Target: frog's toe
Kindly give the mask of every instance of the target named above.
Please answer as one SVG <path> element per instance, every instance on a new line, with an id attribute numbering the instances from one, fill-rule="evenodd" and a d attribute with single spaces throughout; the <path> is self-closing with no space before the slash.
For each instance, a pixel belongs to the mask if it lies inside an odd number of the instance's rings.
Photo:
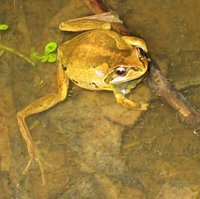
<path id="1" fill-rule="evenodd" d="M 148 108 L 149 104 L 148 103 L 145 103 L 141 104 L 141 109 L 142 111 L 146 111 Z"/>
<path id="2" fill-rule="evenodd" d="M 44 185 L 46 184 L 45 179 L 45 175 L 44 166 L 43 166 L 44 164 L 50 167 L 52 167 L 52 165 L 46 161 L 44 159 L 40 154 L 36 147 L 34 147 L 34 153 L 30 153 L 29 156 L 29 160 L 23 172 L 23 175 L 22 180 L 19 181 L 25 180 L 24 179 L 24 177 L 30 169 L 30 168 L 34 161 L 38 166 L 40 171 L 40 172 L 42 180 L 43 185 Z"/>

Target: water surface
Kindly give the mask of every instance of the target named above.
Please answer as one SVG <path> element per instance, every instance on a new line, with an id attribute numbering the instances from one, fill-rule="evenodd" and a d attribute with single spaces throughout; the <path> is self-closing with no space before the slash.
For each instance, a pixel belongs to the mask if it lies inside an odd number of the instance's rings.
<path id="1" fill-rule="evenodd" d="M 1 57 L 0 82 L 1 96 L 0 103 L 1 119 L 0 125 L 1 133 L 0 155 L 1 161 L 0 198 L 65 198 L 76 199 L 89 198 L 93 199 L 104 198 L 158 198 L 199 198 L 200 170 L 200 139 L 192 133 L 192 129 L 182 122 L 175 111 L 157 96 L 144 84 L 139 85 L 129 97 L 135 100 L 147 101 L 151 104 L 149 110 L 143 114 L 125 109 L 116 104 L 113 94 L 109 92 L 96 92 L 84 90 L 70 84 L 69 97 L 62 103 L 46 112 L 30 117 L 28 121 L 32 136 L 44 160 L 46 186 L 42 187 L 41 176 L 37 165 L 33 164 L 28 174 L 22 178 L 22 173 L 28 161 L 28 155 L 25 143 L 20 134 L 16 120 L 16 113 L 28 104 L 38 98 L 51 92 L 56 92 L 56 64 L 38 64 L 35 68 L 13 54 L 5 52 Z M 162 1 L 158 0 L 148 1 L 116 1 L 108 0 L 111 7 L 119 12 L 126 26 L 134 36 L 142 37 L 146 42 L 152 55 L 159 64 L 164 74 L 179 88 L 186 98 L 198 107 L 200 103 L 200 55 L 199 48 L 200 44 L 199 25 L 200 17 L 199 10 L 200 4 L 196 1 Z M 81 0 L 61 1 L 10 1 L 0 0 L 0 22 L 9 24 L 9 30 L 1 33 L 1 42 L 29 56 L 33 48 L 42 54 L 44 45 L 50 41 L 55 41 L 60 44 L 75 35 L 71 33 L 62 33 L 57 29 L 60 21 L 92 14 Z M 19 188 L 15 185 L 20 181 Z"/>

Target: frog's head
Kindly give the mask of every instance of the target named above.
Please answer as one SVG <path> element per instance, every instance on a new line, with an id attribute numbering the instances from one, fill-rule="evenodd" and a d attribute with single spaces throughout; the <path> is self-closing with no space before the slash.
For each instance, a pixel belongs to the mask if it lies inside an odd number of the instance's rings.
<path id="1" fill-rule="evenodd" d="M 146 56 L 146 52 L 141 48 L 134 47 L 132 50 L 131 55 L 123 59 L 122 63 L 120 63 L 111 68 L 108 74 L 105 78 L 104 81 L 108 84 L 119 84 L 137 79 L 141 77 L 147 72 L 148 66 L 148 60 Z"/>

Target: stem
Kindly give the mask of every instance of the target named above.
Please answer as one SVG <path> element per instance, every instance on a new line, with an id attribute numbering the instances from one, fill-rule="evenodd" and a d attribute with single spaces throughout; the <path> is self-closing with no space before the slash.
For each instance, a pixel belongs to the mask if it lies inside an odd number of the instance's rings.
<path id="1" fill-rule="evenodd" d="M 188 101 L 179 91 L 175 89 L 173 85 L 162 75 L 158 65 L 154 62 L 152 58 L 150 57 L 151 58 L 149 75 L 148 82 L 149 87 L 156 92 L 156 94 L 162 97 L 178 114 L 183 120 L 184 122 L 188 124 L 193 128 L 193 132 L 197 135 L 200 136 L 200 110 L 195 106 L 191 105 Z M 107 4 L 105 4 L 104 0 L 83 0 L 86 4 L 95 14 L 100 13 L 111 11 Z M 112 24 L 112 29 L 117 32 L 124 35 L 129 35 L 128 30 L 122 25 L 124 24 L 118 24 L 114 23 L 116 24 Z"/>
<path id="2" fill-rule="evenodd" d="M 7 46 L 1 43 L 0 44 L 0 49 L 2 49 L 10 52 L 20 57 L 26 61 L 33 66 L 35 66 L 35 63 L 28 57 L 19 52 L 14 49 Z"/>

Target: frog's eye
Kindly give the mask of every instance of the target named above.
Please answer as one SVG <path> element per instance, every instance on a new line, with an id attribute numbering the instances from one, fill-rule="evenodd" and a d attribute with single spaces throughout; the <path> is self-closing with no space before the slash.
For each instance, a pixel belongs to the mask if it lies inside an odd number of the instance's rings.
<path id="1" fill-rule="evenodd" d="M 122 76 L 126 75 L 126 68 L 121 66 L 120 66 L 115 69 L 115 73 L 120 76 Z"/>

